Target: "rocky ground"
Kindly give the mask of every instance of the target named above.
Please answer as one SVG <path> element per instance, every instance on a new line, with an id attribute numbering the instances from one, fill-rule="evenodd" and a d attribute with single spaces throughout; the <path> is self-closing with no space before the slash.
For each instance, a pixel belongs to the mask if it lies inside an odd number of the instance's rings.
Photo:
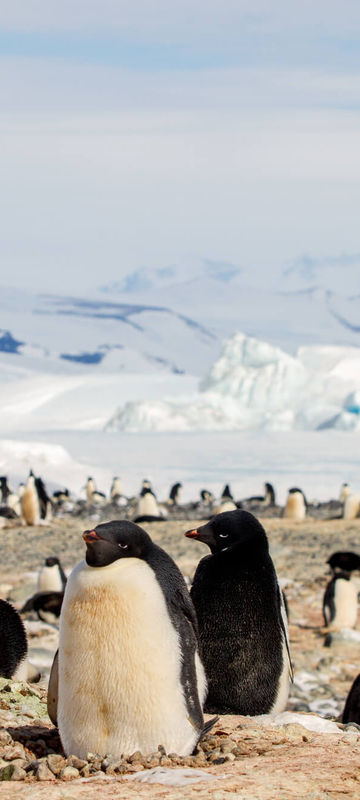
<path id="1" fill-rule="evenodd" d="M 324 588 L 329 577 L 326 559 L 337 549 L 360 551 L 360 520 L 349 521 L 308 518 L 304 523 L 292 523 L 279 517 L 262 520 L 269 537 L 272 556 L 287 596 L 290 610 L 290 636 L 295 679 L 287 709 L 302 716 L 278 718 L 275 727 L 269 727 L 269 719 L 223 716 L 194 758 L 176 759 L 160 751 L 145 761 L 140 754 L 128 754 L 119 762 L 107 762 L 93 756 L 84 764 L 75 759 L 64 759 L 58 737 L 46 714 L 46 677 L 57 643 L 57 627 L 34 620 L 26 621 L 31 659 L 41 668 L 44 676 L 40 684 L 30 687 L 1 680 L 0 687 L 0 777 L 3 781 L 2 798 L 26 797 L 31 799 L 68 800 L 93 797 L 100 789 L 102 797 L 116 798 L 147 797 L 152 798 L 211 797 L 215 800 L 321 800 L 325 798 L 360 798 L 360 730 L 353 726 L 345 728 L 339 723 L 330 723 L 331 732 L 308 730 L 311 720 L 328 717 L 334 720 L 340 716 L 351 683 L 360 670 L 360 629 L 334 637 L 331 647 L 324 647 L 321 607 Z M 46 556 L 58 555 L 67 570 L 84 556 L 83 529 L 96 525 L 97 519 L 63 518 L 46 527 L 22 528 L 16 524 L 2 531 L 2 556 L 0 568 L 0 596 L 11 598 L 18 607 L 35 589 L 36 573 Z M 182 533 L 191 526 L 191 521 L 172 521 L 145 525 L 151 536 L 173 556 L 185 575 L 192 577 L 198 561 L 208 551 L 205 546 L 185 538 Z M 148 769 L 155 770 L 154 783 L 149 783 Z M 180 785 L 162 784 L 159 780 L 181 781 Z"/>

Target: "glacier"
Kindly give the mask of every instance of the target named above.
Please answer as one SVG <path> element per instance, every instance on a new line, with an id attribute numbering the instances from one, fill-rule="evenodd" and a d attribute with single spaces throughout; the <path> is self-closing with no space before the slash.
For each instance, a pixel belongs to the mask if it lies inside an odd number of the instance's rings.
<path id="1" fill-rule="evenodd" d="M 318 430 L 329 428 L 345 431 L 360 431 L 360 349 L 356 347 L 318 345 L 299 347 L 294 357 L 272 344 L 238 332 L 225 342 L 222 353 L 199 384 L 198 391 L 189 396 L 162 399 L 130 401 L 119 407 L 104 426 L 107 431 L 147 432 L 154 431 L 169 432 L 173 431 L 283 430 Z"/>

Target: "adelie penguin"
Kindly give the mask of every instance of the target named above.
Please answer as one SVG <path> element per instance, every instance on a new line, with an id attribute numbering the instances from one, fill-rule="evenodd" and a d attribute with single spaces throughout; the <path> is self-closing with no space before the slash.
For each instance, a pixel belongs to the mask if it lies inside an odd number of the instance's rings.
<path id="1" fill-rule="evenodd" d="M 22 681 L 35 681 L 39 680 L 40 675 L 34 666 L 27 661 L 27 640 L 24 626 L 19 614 L 13 606 L 7 601 L 0 599 L 0 677 Z"/>
<path id="2" fill-rule="evenodd" d="M 349 572 L 342 571 L 338 571 L 330 581 L 327 586 L 324 594 L 323 603 L 323 613 L 325 626 L 331 631 L 338 631 L 344 628 L 351 628 L 355 627 L 357 619 L 357 596 L 358 592 L 357 588 L 351 580 Z"/>
<path id="3" fill-rule="evenodd" d="M 138 500 L 137 507 L 137 511 L 134 520 L 135 523 L 139 523 L 155 521 L 163 521 L 165 517 L 164 510 L 159 507 L 154 493 L 147 481 L 144 481 Z"/>
<path id="4" fill-rule="evenodd" d="M 195 612 L 182 575 L 170 557 L 156 545 L 142 528 L 129 521 L 114 521 L 99 525 L 83 534 L 86 545 L 86 559 L 76 566 L 68 579 L 60 621 L 59 651 L 55 658 L 49 682 L 48 705 L 50 717 L 58 727 L 65 753 L 85 758 L 89 751 L 103 755 L 110 753 L 116 757 L 139 750 L 145 755 L 153 753 L 161 743 L 167 751 L 185 755 L 192 753 L 201 735 L 208 730 L 215 720 L 204 725 L 202 706 L 206 691 L 206 678 L 197 650 L 197 622 Z"/>
<path id="5" fill-rule="evenodd" d="M 64 591 L 67 579 L 63 569 L 59 560 L 57 557 L 47 557 L 43 566 L 39 571 L 37 585 L 37 592 L 47 592 L 52 591 L 59 592 Z"/>
<path id="6" fill-rule="evenodd" d="M 307 502 L 304 494 L 302 490 L 296 487 L 288 489 L 288 494 L 284 510 L 284 517 L 290 519 L 300 521 L 305 519 L 306 514 Z"/>
<path id="7" fill-rule="evenodd" d="M 212 553 L 200 561 L 195 574 L 191 594 L 198 618 L 200 655 L 204 665 L 208 682 L 208 694 L 205 708 L 208 712 L 256 715 L 283 711 L 286 705 L 292 673 L 289 648 L 286 612 L 274 566 L 269 553 L 267 537 L 263 527 L 251 513 L 242 509 L 218 515 L 205 525 L 184 534 L 208 545 Z"/>

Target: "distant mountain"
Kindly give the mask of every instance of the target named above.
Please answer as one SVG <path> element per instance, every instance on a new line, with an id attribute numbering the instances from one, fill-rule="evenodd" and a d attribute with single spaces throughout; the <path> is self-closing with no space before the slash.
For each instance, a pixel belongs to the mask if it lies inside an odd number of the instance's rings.
<path id="1" fill-rule="evenodd" d="M 360 346 L 360 256 L 354 255 L 325 259 L 302 258 L 288 266 L 275 285 L 255 284 L 251 272 L 231 263 L 207 259 L 188 261 L 164 268 L 136 270 L 117 282 L 105 285 L 83 297 L 33 294 L 2 287 L 0 294 L 0 359 L 17 371 L 22 367 L 43 372 L 49 371 L 73 373 L 84 369 L 118 372 L 169 372 L 203 376 L 219 355 L 222 341 L 238 332 L 260 339 L 292 355 L 303 345 L 323 345 Z"/>

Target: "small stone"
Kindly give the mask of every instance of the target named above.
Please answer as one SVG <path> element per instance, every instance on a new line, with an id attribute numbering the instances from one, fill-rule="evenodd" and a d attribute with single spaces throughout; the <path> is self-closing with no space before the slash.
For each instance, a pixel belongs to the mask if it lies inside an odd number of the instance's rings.
<path id="1" fill-rule="evenodd" d="M 47 757 L 47 763 L 54 775 L 58 776 L 65 765 L 65 759 L 61 755 L 55 754 L 49 754 Z"/>
<path id="2" fill-rule="evenodd" d="M 11 763 L 4 767 L 0 771 L 0 780 L 5 781 L 20 781 L 26 779 L 26 774 L 25 770 L 15 764 Z"/>
<path id="3" fill-rule="evenodd" d="M 133 763 L 139 762 L 142 761 L 143 757 L 142 753 L 139 751 L 137 751 L 128 757 L 128 762 L 132 764 Z"/>
<path id="4" fill-rule="evenodd" d="M 138 762 L 130 764 L 127 767 L 127 772 L 132 773 L 134 773 L 140 771 L 144 769 L 144 765 L 141 763 Z"/>
<path id="5" fill-rule="evenodd" d="M 2 746 L 9 745 L 13 743 L 12 737 L 11 736 L 6 729 L 2 728 L 0 730 L 0 746 Z"/>
<path id="6" fill-rule="evenodd" d="M 37 762 L 37 767 L 35 773 L 37 781 L 54 781 L 55 777 L 53 773 L 49 768 L 45 760 L 41 760 Z"/>
<path id="7" fill-rule="evenodd" d="M 3 758 L 7 761 L 11 761 L 18 758 L 25 759 L 26 757 L 25 749 L 21 743 L 17 743 L 13 746 L 9 745 L 4 748 Z"/>
<path id="8" fill-rule="evenodd" d="M 75 768 L 79 770 L 86 766 L 87 763 L 86 760 L 81 759 L 75 755 L 71 755 L 67 758 L 66 763 L 67 765 Z"/>
<path id="9" fill-rule="evenodd" d="M 80 772 L 81 777 L 87 778 L 88 776 L 89 778 L 93 773 L 89 764 L 87 764 Z"/>
<path id="10" fill-rule="evenodd" d="M 124 765 L 122 761 L 115 761 L 111 763 L 105 768 L 105 773 L 108 775 L 120 774 L 124 774 L 127 770 L 127 768 L 125 764 Z M 80 773 L 83 774 L 83 771 Z"/>
<path id="11" fill-rule="evenodd" d="M 225 761 L 235 761 L 236 759 L 235 755 L 231 752 L 227 753 L 226 753 L 225 757 Z"/>
<path id="12" fill-rule="evenodd" d="M 65 768 L 61 770 L 59 778 L 65 781 L 70 781 L 78 777 L 79 777 L 79 771 L 77 768 L 70 766 L 66 766 Z"/>

